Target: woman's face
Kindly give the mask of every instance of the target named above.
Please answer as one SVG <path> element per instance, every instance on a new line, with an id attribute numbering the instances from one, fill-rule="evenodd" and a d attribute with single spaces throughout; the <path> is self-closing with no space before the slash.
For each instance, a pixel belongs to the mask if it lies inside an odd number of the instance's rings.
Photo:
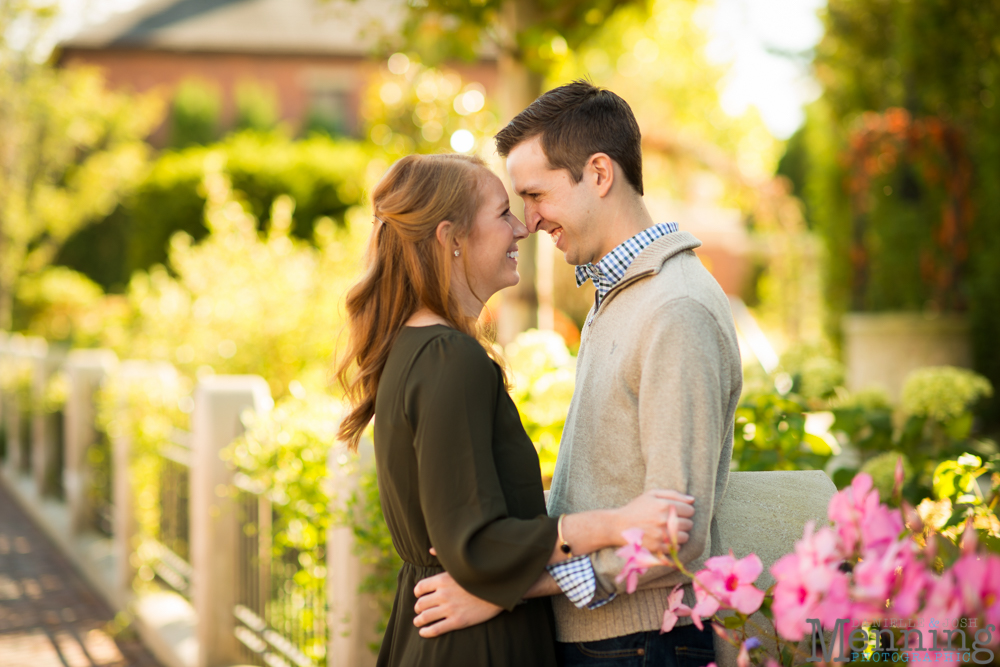
<path id="1" fill-rule="evenodd" d="M 527 237 L 528 233 L 522 222 L 510 212 L 508 194 L 499 178 L 489 172 L 481 181 L 482 201 L 466 243 L 465 257 L 454 258 L 467 272 L 468 284 L 476 296 L 484 301 L 501 289 L 518 284 L 519 278 L 517 270 L 518 258 L 517 242 Z"/>

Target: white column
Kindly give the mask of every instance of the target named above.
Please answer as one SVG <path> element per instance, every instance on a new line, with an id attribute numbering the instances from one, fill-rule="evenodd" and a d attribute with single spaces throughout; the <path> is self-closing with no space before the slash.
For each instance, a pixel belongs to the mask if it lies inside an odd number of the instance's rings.
<path id="1" fill-rule="evenodd" d="M 267 411 L 273 403 L 266 380 L 257 376 L 212 376 L 200 381 L 196 390 L 193 421 L 190 511 L 193 603 L 198 619 L 197 633 L 199 649 L 197 667 L 226 667 L 238 662 L 238 646 L 234 634 L 234 618 L 237 546 L 237 519 L 235 503 L 228 492 L 233 473 L 219 453 L 244 431 L 240 416 L 246 410 Z"/>
<path id="2" fill-rule="evenodd" d="M 4 414 L 5 393 L 3 388 L 4 380 L 4 375 L 7 362 L 8 346 L 8 335 L 5 331 L 0 331 L 0 428 L 4 428 Z M 0 466 L 4 463 L 7 456 L 4 449 L 4 453 L 0 455 Z M 2 436 L 6 438 L 6 432 Z"/>
<path id="3" fill-rule="evenodd" d="M 327 598 L 329 609 L 328 667 L 374 667 L 376 657 L 367 645 L 376 639 L 374 631 L 377 613 L 372 596 L 359 594 L 359 586 L 367 572 L 356 553 L 356 543 L 352 526 L 330 526 L 327 537 Z M 343 512 L 351 495 L 357 491 L 360 473 L 374 465 L 372 443 L 364 439 L 360 442 L 358 454 L 350 454 L 344 445 L 338 444 L 328 458 L 328 468 L 334 492 L 331 509 L 336 516 Z"/>
<path id="4" fill-rule="evenodd" d="M 7 458 L 6 465 L 8 473 L 12 475 L 18 475 L 24 472 L 27 465 L 23 455 L 26 444 L 23 437 L 21 397 L 15 387 L 13 391 L 6 392 L 4 409 L 5 419 Z M 5 382 L 12 382 L 21 375 L 27 350 L 27 344 L 24 337 L 15 333 L 8 338 L 3 371 L 6 376 Z"/>
<path id="5" fill-rule="evenodd" d="M 63 474 L 63 484 L 70 517 L 70 529 L 76 535 L 90 527 L 92 510 L 87 492 L 92 480 L 87 452 L 97 439 L 96 418 L 96 393 L 105 377 L 117 367 L 117 356 L 111 350 L 73 350 L 68 355 L 65 368 L 68 377 L 69 389 L 64 414 L 65 459 Z"/>

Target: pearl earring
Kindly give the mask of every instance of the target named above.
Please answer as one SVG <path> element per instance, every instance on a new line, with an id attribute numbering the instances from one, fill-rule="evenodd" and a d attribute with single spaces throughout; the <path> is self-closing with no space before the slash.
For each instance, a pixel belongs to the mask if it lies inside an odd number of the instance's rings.
<path id="1" fill-rule="evenodd" d="M 459 250 L 455 250 L 454 252 L 454 256 L 456 257 L 460 256 L 460 252 Z"/>

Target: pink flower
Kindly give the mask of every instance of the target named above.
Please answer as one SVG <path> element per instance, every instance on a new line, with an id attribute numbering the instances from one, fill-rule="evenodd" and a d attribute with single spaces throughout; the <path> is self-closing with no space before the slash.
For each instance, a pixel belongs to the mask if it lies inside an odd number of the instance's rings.
<path id="1" fill-rule="evenodd" d="M 895 581 L 897 565 L 897 555 L 903 544 L 896 542 L 880 557 L 872 557 L 864 559 L 855 566 L 853 573 L 853 596 L 855 600 L 850 615 L 853 620 L 871 620 L 884 616 L 887 606 L 886 602 L 891 595 Z"/>
<path id="2" fill-rule="evenodd" d="M 697 601 L 692 613 L 696 623 L 702 617 L 709 617 L 715 614 L 721 605 L 734 609 L 744 614 L 751 614 L 759 609 L 765 594 L 753 585 L 763 569 L 760 559 L 754 554 L 738 560 L 731 553 L 727 556 L 719 556 L 708 559 L 705 564 L 705 569 L 695 575 L 694 586 Z"/>
<path id="3" fill-rule="evenodd" d="M 901 513 L 884 505 L 878 505 L 862 517 L 861 527 L 862 547 L 863 552 L 882 554 L 892 544 L 897 541 L 904 527 Z M 874 492 L 877 498 L 877 491 Z"/>
<path id="4" fill-rule="evenodd" d="M 934 635 L 938 630 L 930 627 L 932 622 L 944 619 L 953 619 L 961 616 L 963 607 L 961 595 L 958 593 L 953 570 L 946 570 L 937 580 L 929 577 L 927 582 L 928 592 L 920 616 L 927 621 L 923 631 L 924 639 L 923 648 L 928 649 L 934 644 Z M 915 641 L 914 637 L 911 641 Z"/>
<path id="5" fill-rule="evenodd" d="M 662 634 L 671 631 L 680 617 L 685 616 L 690 616 L 691 612 L 690 608 L 682 603 L 683 594 L 683 590 L 680 585 L 676 586 L 668 597 L 668 606 L 664 613 L 663 621 L 660 632 Z"/>
<path id="6" fill-rule="evenodd" d="M 859 473 L 853 480 L 850 486 L 837 493 L 832 497 L 828 506 L 828 517 L 837 526 L 837 530 L 842 542 L 842 555 L 847 558 L 854 554 L 860 540 L 861 534 L 860 529 L 862 517 L 879 505 L 879 498 L 877 490 L 872 491 L 872 478 L 866 473 Z"/>
<path id="7" fill-rule="evenodd" d="M 848 576 L 838 570 L 840 559 L 840 544 L 837 533 L 827 527 L 814 532 L 814 522 L 808 522 L 805 528 L 803 539 L 796 543 L 795 553 L 783 556 L 770 569 L 776 580 L 772 610 L 774 614 L 776 631 L 786 639 L 800 640 L 811 627 L 808 623 L 809 618 L 819 618 L 824 627 L 834 627 L 837 618 L 843 618 L 850 608 Z"/>
<path id="8" fill-rule="evenodd" d="M 953 566 L 951 571 L 954 575 L 963 605 L 964 614 L 971 617 L 985 617 L 985 623 L 1000 626 L 1000 555 L 965 553 Z M 974 528 L 967 528 L 967 531 L 974 531 Z"/>
<path id="9" fill-rule="evenodd" d="M 627 562 L 615 580 L 618 584 L 627 579 L 626 591 L 630 594 L 637 589 L 638 577 L 646 573 L 650 567 L 662 564 L 660 560 L 651 554 L 642 544 L 642 540 L 644 532 L 640 529 L 630 529 L 622 532 L 622 534 L 628 544 L 616 550 L 616 554 Z"/>

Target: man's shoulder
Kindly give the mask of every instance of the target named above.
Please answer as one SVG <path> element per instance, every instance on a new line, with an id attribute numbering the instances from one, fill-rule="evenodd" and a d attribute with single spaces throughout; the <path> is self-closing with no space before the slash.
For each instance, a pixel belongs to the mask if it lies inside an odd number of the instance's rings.
<path id="1" fill-rule="evenodd" d="M 660 270 L 641 286 L 637 285 L 647 312 L 703 308 L 716 315 L 731 318 L 728 298 L 717 281 L 692 251 L 688 251 L 671 256 L 666 260 Z"/>

